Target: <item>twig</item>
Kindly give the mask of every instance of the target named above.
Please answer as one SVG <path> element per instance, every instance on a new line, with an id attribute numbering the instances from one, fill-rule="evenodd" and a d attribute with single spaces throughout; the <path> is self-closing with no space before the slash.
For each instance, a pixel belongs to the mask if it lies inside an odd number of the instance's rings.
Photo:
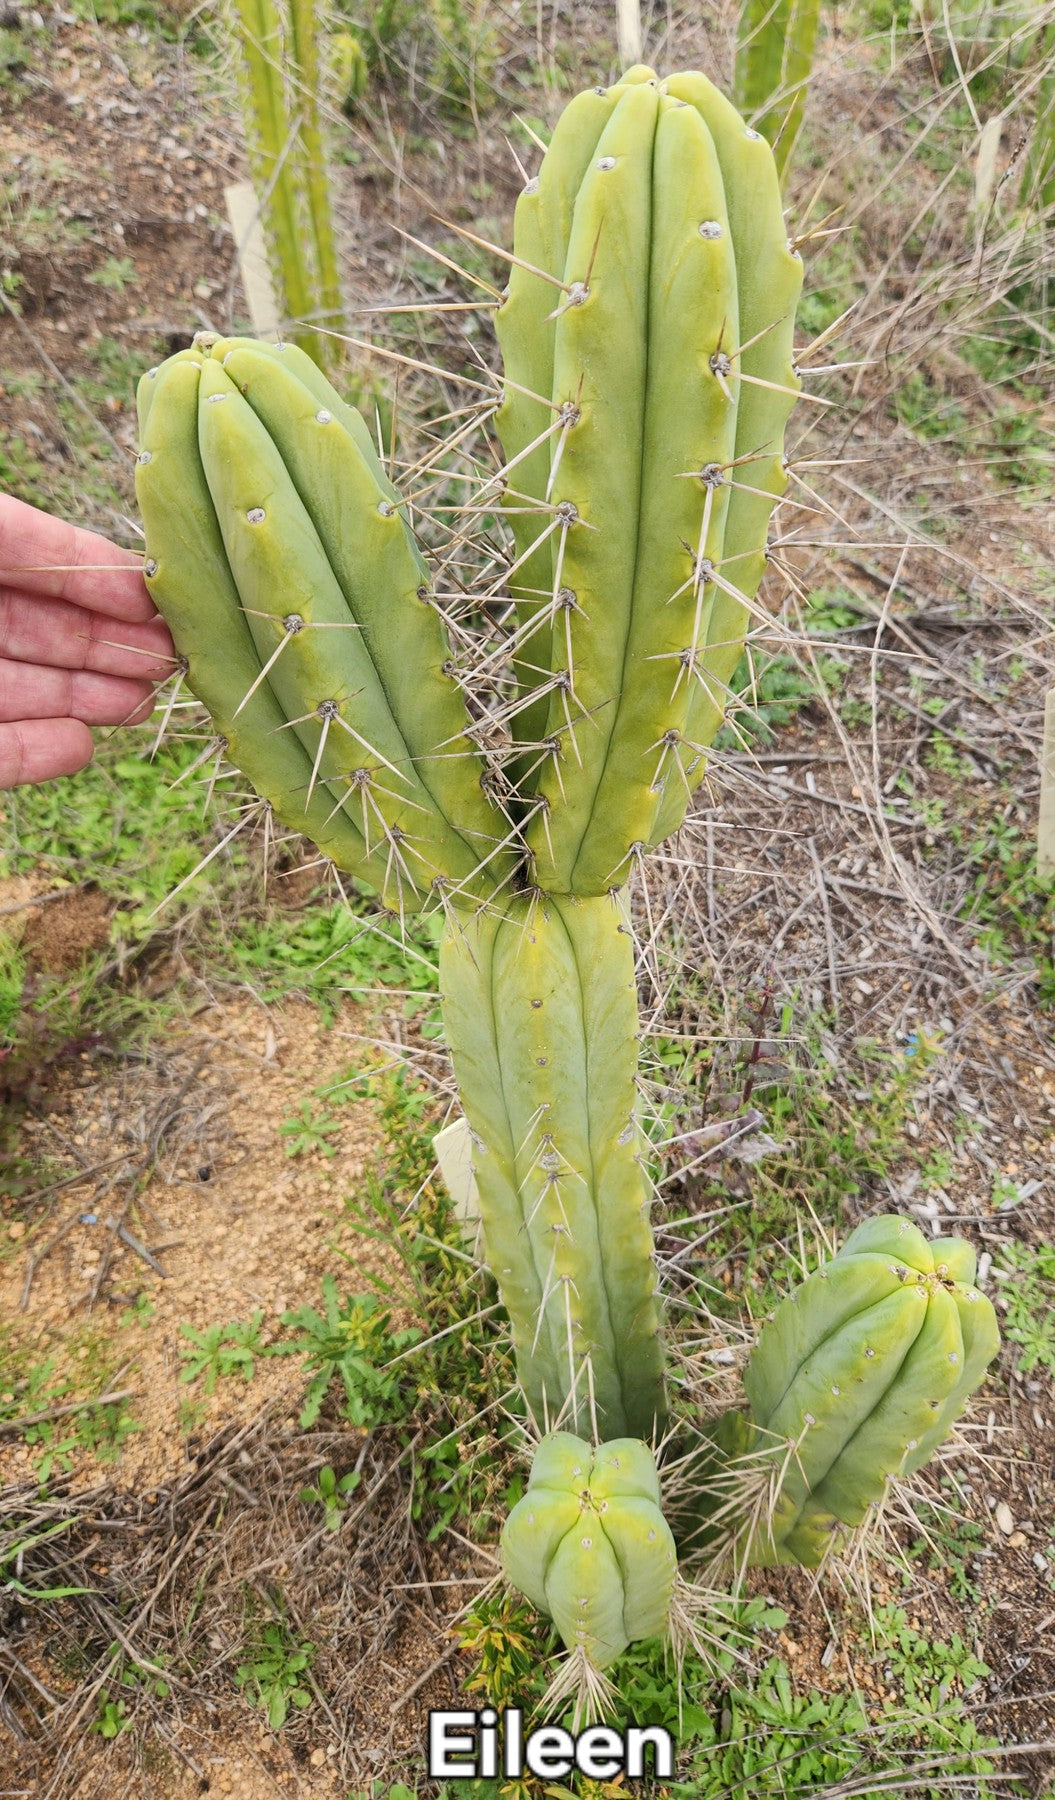
<path id="1" fill-rule="evenodd" d="M 402 1709 L 421 1689 L 434 1674 L 448 1663 L 458 1651 L 458 1643 L 452 1643 L 445 1651 L 441 1653 L 389 1707 L 389 1711 L 392 1716 Z"/>
<path id="2" fill-rule="evenodd" d="M 40 1422 L 58 1418 L 94 1408 L 117 1403 L 136 1396 L 136 1390 L 116 1390 L 99 1396 L 40 1410 L 35 1413 L 12 1420 L 0 1421 L 0 1435 L 16 1434 L 26 1428 Z"/>
<path id="3" fill-rule="evenodd" d="M 836 954 L 830 906 L 824 868 L 817 847 L 815 839 L 811 837 L 806 841 L 813 865 L 824 924 L 827 951 L 829 990 L 833 1010 L 837 1015 L 839 1004 L 839 991 Z"/>

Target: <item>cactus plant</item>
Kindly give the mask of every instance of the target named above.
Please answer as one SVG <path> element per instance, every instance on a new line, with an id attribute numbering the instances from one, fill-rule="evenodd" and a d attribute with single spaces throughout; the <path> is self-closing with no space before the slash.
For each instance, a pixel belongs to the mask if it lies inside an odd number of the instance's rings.
<path id="1" fill-rule="evenodd" d="M 820 15 L 820 0 L 741 0 L 734 77 L 734 100 L 773 147 L 778 170 L 782 180 L 801 129 Z"/>
<path id="2" fill-rule="evenodd" d="M 272 275 L 280 310 L 290 324 L 292 339 L 322 367 L 333 369 L 340 360 L 343 310 L 321 110 L 323 79 L 317 7 L 306 0 L 235 0 L 235 24 L 242 52 L 243 106 L 250 170 L 264 224 Z"/>
<path id="3" fill-rule="evenodd" d="M 444 1022 L 472 1142 L 487 1254 L 508 1312 L 527 1413 L 546 1440 L 503 1542 L 508 1574 L 553 1614 L 581 1669 L 595 1671 L 631 1638 L 663 1628 L 672 1566 L 652 1451 L 667 1426 L 660 1321 L 649 1219 L 650 1183 L 635 1103 L 637 1013 L 633 940 L 623 886 L 641 855 L 680 825 L 718 726 L 765 564 L 768 519 L 784 488 L 783 430 L 798 388 L 790 347 L 802 265 L 788 246 L 773 152 L 702 75 L 630 70 L 619 83 L 575 98 L 517 206 L 509 288 L 496 314 L 504 367 L 496 423 L 506 459 L 500 478 L 515 545 L 505 577 L 511 622 L 496 651 L 493 606 L 501 581 L 476 596 L 489 604 L 448 619 L 420 551 L 409 504 L 385 473 L 362 420 L 299 348 L 203 334 L 140 383 L 137 488 L 146 531 L 146 579 L 225 753 L 280 818 L 310 835 L 333 865 L 372 885 L 392 911 L 444 910 L 440 973 Z M 969 1338 L 965 1251 L 946 1252 L 952 1278 L 936 1272 L 917 1233 L 896 1252 L 913 1278 L 890 1275 L 891 1246 L 862 1240 L 764 1335 L 747 1380 L 753 1413 L 725 1431 L 781 1443 L 842 1291 L 858 1335 L 890 1291 L 892 1346 L 854 1396 L 876 1450 L 859 1458 L 830 1411 L 808 1442 L 837 1455 L 782 1486 L 779 1512 L 752 1554 L 809 1558 L 830 1517 L 843 1521 L 887 1469 L 890 1433 L 936 1396 L 939 1411 L 912 1425 L 917 1446 L 937 1440 L 986 1364 L 990 1337 Z M 947 1356 L 954 1342 L 966 1362 L 934 1388 L 928 1346 Z M 821 1370 L 830 1388 L 855 1381 L 838 1341 Z M 586 1512 L 603 1523 L 586 1562 L 572 1532 Z M 788 1397 L 776 1376 L 793 1349 L 799 1360 Z"/>
<path id="4" fill-rule="evenodd" d="M 552 1616 L 566 1645 L 580 1649 L 596 1670 L 603 1670 L 633 1641 L 661 1634 L 665 1629 L 678 1562 L 673 1537 L 661 1510 L 659 1477 L 654 1459 L 644 1444 L 632 1438 L 617 1438 L 596 1447 L 570 1433 L 558 1432 L 544 1438 L 534 1457 L 528 1489 L 509 1515 L 502 1533 L 501 1552 L 505 1575 L 543 1612 Z"/>
<path id="5" fill-rule="evenodd" d="M 835 1256 L 789 1294 L 760 1333 L 743 1378 L 749 1409 L 721 1419 L 714 1436 L 726 1460 L 725 1542 L 741 1563 L 763 1565 L 792 1562 L 814 1568 L 880 1505 L 889 1483 L 918 1471 L 947 1438 L 1000 1346 L 994 1308 L 975 1286 L 975 1252 L 964 1239 L 927 1239 L 910 1220 L 886 1214 L 859 1225 Z"/>

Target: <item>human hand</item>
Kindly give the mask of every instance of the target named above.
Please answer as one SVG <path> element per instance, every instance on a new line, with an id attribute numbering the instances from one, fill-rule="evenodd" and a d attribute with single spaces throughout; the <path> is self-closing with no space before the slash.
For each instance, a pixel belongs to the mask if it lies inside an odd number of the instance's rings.
<path id="1" fill-rule="evenodd" d="M 0 790 L 77 772 L 93 758 L 90 725 L 143 722 L 153 710 L 153 684 L 173 669 L 173 644 L 144 587 L 141 559 L 102 536 L 57 519 L 10 496 L 0 495 Z"/>

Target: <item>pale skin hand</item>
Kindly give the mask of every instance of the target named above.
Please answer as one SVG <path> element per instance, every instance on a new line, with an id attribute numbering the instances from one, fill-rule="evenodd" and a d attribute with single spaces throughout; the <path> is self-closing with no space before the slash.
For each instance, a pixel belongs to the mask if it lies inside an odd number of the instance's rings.
<path id="1" fill-rule="evenodd" d="M 89 763 L 94 752 L 90 726 L 143 722 L 153 710 L 153 684 L 173 671 L 173 644 L 146 591 L 140 558 L 95 533 L 72 526 L 11 497 L 0 495 L 0 790 L 75 773 Z"/>

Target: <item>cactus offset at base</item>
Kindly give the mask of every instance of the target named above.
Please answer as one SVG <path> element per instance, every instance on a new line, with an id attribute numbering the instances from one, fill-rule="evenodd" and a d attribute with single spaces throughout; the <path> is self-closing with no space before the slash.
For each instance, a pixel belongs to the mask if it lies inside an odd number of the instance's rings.
<path id="1" fill-rule="evenodd" d="M 632 1642 L 665 1633 L 676 1572 L 674 1540 L 660 1508 L 659 1476 L 647 1446 L 630 1438 L 610 1440 L 596 1448 L 570 1433 L 558 1432 L 544 1439 L 535 1455 L 527 1492 L 510 1514 L 501 1537 L 501 1560 L 508 1579 L 555 1622 L 566 1648 L 583 1652 L 595 1670 L 603 1670 Z"/>
<path id="2" fill-rule="evenodd" d="M 750 1410 L 726 1415 L 714 1428 L 714 1439 L 726 1473 L 714 1481 L 715 1496 L 725 1491 L 723 1528 L 738 1562 L 765 1566 L 789 1562 L 814 1567 L 881 1503 L 889 1483 L 920 1470 L 950 1433 L 1000 1346 L 993 1305 L 974 1285 L 975 1252 L 963 1239 L 928 1239 L 907 1219 L 884 1215 L 858 1226 L 837 1255 L 790 1293 L 761 1332 L 743 1378 Z"/>

